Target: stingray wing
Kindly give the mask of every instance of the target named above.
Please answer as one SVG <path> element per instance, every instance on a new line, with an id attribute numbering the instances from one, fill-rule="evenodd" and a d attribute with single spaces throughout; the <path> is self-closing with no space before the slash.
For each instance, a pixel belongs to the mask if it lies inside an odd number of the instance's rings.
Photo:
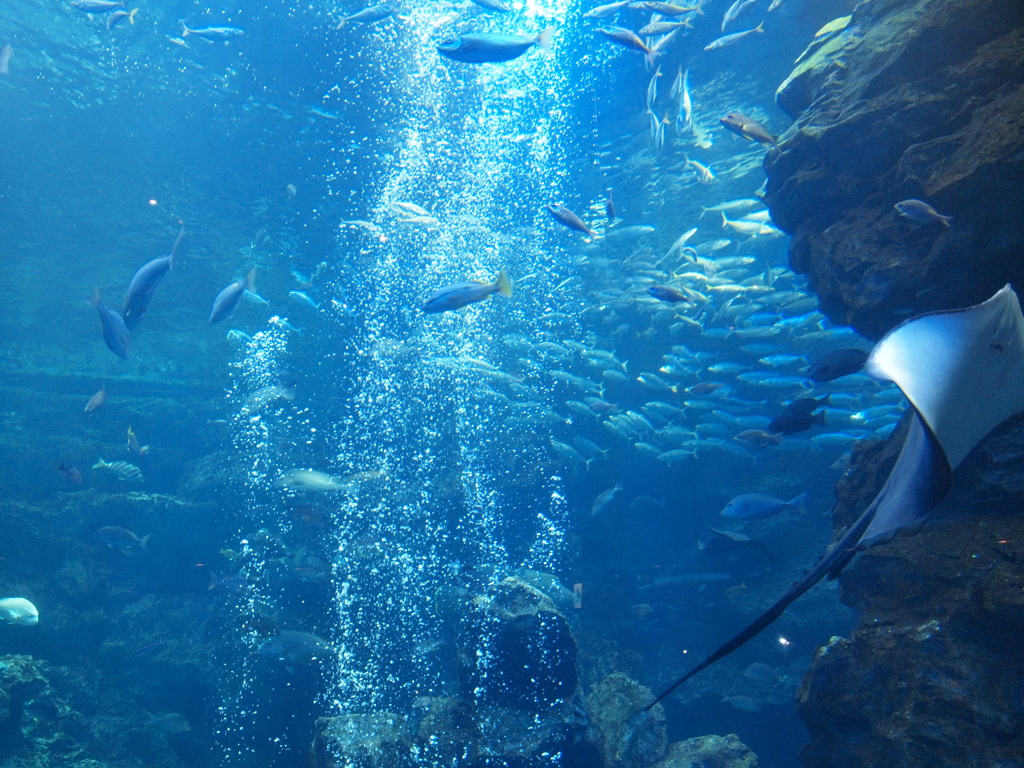
<path id="1" fill-rule="evenodd" d="M 889 332 L 876 346 L 864 368 L 872 377 L 895 382 L 908 398 L 941 445 L 951 468 L 955 468 L 983 437 L 1004 420 L 1024 409 L 1024 317 L 1016 294 L 1008 284 L 985 302 L 965 309 L 935 312 L 909 319 Z"/>

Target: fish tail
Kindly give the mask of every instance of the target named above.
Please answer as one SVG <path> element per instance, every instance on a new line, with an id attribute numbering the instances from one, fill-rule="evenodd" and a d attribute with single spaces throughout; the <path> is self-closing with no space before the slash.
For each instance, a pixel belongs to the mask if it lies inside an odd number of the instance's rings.
<path id="1" fill-rule="evenodd" d="M 152 534 L 146 534 L 139 540 L 139 544 L 141 549 L 146 550 L 147 548 L 148 542 Z"/>
<path id="2" fill-rule="evenodd" d="M 189 35 L 193 31 L 189 29 L 184 21 L 181 21 L 182 29 L 182 36 L 183 38 Z"/>
<path id="3" fill-rule="evenodd" d="M 335 28 L 336 30 L 340 30 L 341 29 L 346 25 L 347 19 L 343 18 L 339 22 Z"/>
<path id="4" fill-rule="evenodd" d="M 129 12 L 128 19 L 129 23 L 133 26 L 135 22 L 134 19 L 140 8 L 135 8 Z"/>
<path id="5" fill-rule="evenodd" d="M 253 267 L 247 275 L 245 281 L 245 290 L 255 293 L 255 278 L 257 270 L 257 267 Z"/>
<path id="6" fill-rule="evenodd" d="M 947 227 L 950 227 L 952 221 L 954 217 L 950 216 L 939 215 L 939 218 L 942 224 Z"/>
<path id="7" fill-rule="evenodd" d="M 763 21 L 762 21 L 754 28 L 754 32 L 762 33 L 764 32 L 763 25 Z"/>
<path id="8" fill-rule="evenodd" d="M 807 513 L 805 505 L 807 500 L 808 492 L 804 492 L 788 502 L 788 506 L 792 507 L 796 512 L 802 515 Z"/>
<path id="9" fill-rule="evenodd" d="M 495 291 L 506 297 L 512 296 L 512 287 L 511 280 L 509 279 L 505 270 L 500 270 L 494 283 Z"/>
<path id="10" fill-rule="evenodd" d="M 729 222 L 727 218 L 725 211 L 721 211 L 722 221 L 722 228 L 724 229 L 728 226 Z"/>
<path id="11" fill-rule="evenodd" d="M 101 302 L 101 298 L 100 293 L 98 287 L 94 287 L 94 291 L 92 296 L 89 302 L 92 307 L 95 308 L 99 306 Z"/>
<path id="12" fill-rule="evenodd" d="M 557 27 L 553 26 L 545 29 L 539 34 L 536 40 L 536 45 L 546 51 L 551 51 L 551 41 L 555 32 L 557 31 Z"/>
<path id="13" fill-rule="evenodd" d="M 208 591 L 215 589 L 219 581 L 219 578 L 215 572 L 211 571 L 209 577 Z"/>

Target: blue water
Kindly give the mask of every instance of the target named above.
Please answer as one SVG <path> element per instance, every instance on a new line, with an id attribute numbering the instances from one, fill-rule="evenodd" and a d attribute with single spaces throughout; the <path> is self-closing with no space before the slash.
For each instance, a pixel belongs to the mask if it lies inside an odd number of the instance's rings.
<path id="1" fill-rule="evenodd" d="M 864 378 L 771 387 L 736 379 L 738 372 L 774 372 L 758 359 L 772 352 L 814 359 L 833 348 L 868 344 L 816 313 L 804 280 L 787 269 L 786 236 L 753 238 L 732 232 L 700 208 L 757 193 L 765 148 L 724 131 L 717 119 L 740 110 L 780 135 L 790 124 L 772 97 L 815 31 L 850 5 L 790 0 L 778 11 L 750 10 L 730 32 L 765 21 L 765 32 L 724 50 L 706 52 L 728 4 L 713 0 L 661 58 L 655 115 L 668 120 L 665 147 L 655 152 L 644 99 L 652 74 L 641 55 L 606 42 L 578 3 L 542 0 L 496 16 L 467 3 L 403 3 L 396 18 L 334 29 L 358 5 L 150 2 L 114 29 L 65 4 L 15 1 L 0 10 L 0 34 L 14 46 L 9 74 L 0 77 L 6 116 L 0 171 L 5 385 L 22 394 L 10 413 L 1 479 L 11 498 L 41 505 L 79 493 L 137 491 L 183 501 L 155 517 L 125 505 L 77 512 L 51 567 L 16 566 L 41 610 L 40 638 L 12 638 L 11 650 L 74 668 L 85 666 L 118 626 L 130 653 L 146 636 L 129 616 L 146 599 L 186 601 L 196 620 L 186 628 L 153 630 L 151 637 L 207 656 L 202 685 L 169 693 L 163 667 L 141 668 L 137 706 L 187 715 L 192 730 L 166 738 L 183 765 L 304 765 L 316 718 L 356 712 L 413 712 L 415 699 L 458 694 L 456 651 L 439 600 L 454 591 L 465 602 L 521 568 L 556 575 L 566 590 L 582 584 L 579 607 L 567 606 L 578 645 L 582 689 L 619 670 L 658 692 L 771 603 L 826 547 L 837 462 L 855 438 L 883 438 L 896 417 L 866 426 L 850 414 L 900 398 Z M 769 766 L 794 766 L 804 735 L 792 699 L 817 645 L 851 626 L 833 588 L 820 586 L 765 634 L 666 701 L 669 740 L 735 732 Z M 130 362 L 109 354 L 87 300 L 95 285 L 114 309 L 136 268 L 170 249 L 181 219 L 187 234 L 134 340 Z M 113 568 L 119 588 L 86 619 L 46 629 L 47 606 L 69 601 L 56 578 L 84 549 Z M 466 65 L 439 58 L 433 45 L 467 30 L 535 34 L 551 24 L 558 28 L 551 53 L 535 49 L 507 64 Z M 794 396 L 846 396 L 826 426 L 762 449 L 733 441 L 747 420 L 776 416 Z M 278 664 L 257 651 L 268 635 L 250 624 L 256 616 L 282 629 L 314 633 L 334 650 L 316 663 Z M 436 288 L 469 279 L 489 281 L 505 268 L 515 291 L 451 313 L 425 316 L 420 307 Z M 762 491 L 786 500 L 809 491 L 808 511 L 739 525 L 718 513 L 736 494 Z M 223 325 L 206 322 L 215 295 L 255 267 L 261 303 L 245 300 Z M 695 119 L 708 147 L 672 127 L 678 107 L 668 92 L 679 68 L 689 67 Z M 94 528 L 112 523 L 152 536 L 147 551 L 109 552 L 88 538 Z M 280 486 L 281 475 L 299 467 L 318 470 L 344 488 L 309 492 Z M 645 291 L 655 283 L 684 285 L 704 296 L 696 306 L 658 304 Z M 146 480 L 132 489 L 91 466 L 100 457 L 137 463 Z M 227 44 L 181 36 L 180 18 L 193 27 L 232 24 L 246 33 Z M 731 240 L 695 264 L 668 249 L 690 227 L 699 227 L 689 246 Z M 593 239 L 562 228 L 542 208 L 563 203 L 599 232 Z M 297 394 L 254 410 L 245 404 L 255 391 L 294 382 Z M 589 415 L 565 405 L 596 393 L 617 410 Z M 71 487 L 47 465 L 72 460 L 83 472 L 82 487 Z M 80 408 L 104 382 L 111 402 L 89 419 Z M 241 576 L 242 588 L 206 590 L 210 571 Z M 678 418 L 660 419 L 640 409 L 654 400 L 685 409 Z M 124 450 L 127 424 L 153 449 L 142 457 Z M 693 454 L 667 462 L 633 445 L 684 450 Z M 684 156 L 713 167 L 716 181 L 700 184 Z M 853 431 L 846 445 L 807 441 L 812 435 Z M 624 488 L 596 515 L 593 500 L 618 481 Z M 617 23 L 637 30 L 648 14 L 627 8 Z M 722 702 L 737 694 L 757 700 L 757 713 Z M 743 674 L 754 661 L 775 669 L 766 680 Z M 721 383 L 718 393 L 687 395 L 700 381 Z M 661 391 L 637 380 L 646 371 L 668 382 Z M 696 436 L 680 439 L 657 431 L 673 423 Z M 757 543 L 732 541 L 709 527 L 741 532 Z M 725 574 L 721 579 L 658 582 L 692 574 Z M 773 334 L 735 333 L 781 320 Z M 300 289 L 320 305 L 317 310 L 288 297 Z M 805 379 L 799 363 L 774 373 Z M 621 427 L 629 411 L 651 423 Z M 619 220 L 605 221 L 610 190 Z M 739 363 L 739 370 L 709 371 L 715 363 Z M 4 552 L 8 564 L 32 548 Z M 426 217 L 393 204 L 415 203 Z M 252 340 L 227 340 L 231 328 Z"/>

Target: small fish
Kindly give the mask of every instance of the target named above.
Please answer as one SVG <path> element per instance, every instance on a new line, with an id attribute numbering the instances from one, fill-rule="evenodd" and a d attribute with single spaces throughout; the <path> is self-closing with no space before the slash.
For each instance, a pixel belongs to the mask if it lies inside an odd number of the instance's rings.
<path id="1" fill-rule="evenodd" d="M 721 30 L 724 33 L 729 25 L 733 22 L 749 8 L 756 4 L 759 0 L 736 0 L 725 13 L 722 21 Z"/>
<path id="2" fill-rule="evenodd" d="M 750 536 L 741 532 L 716 529 L 709 526 L 709 530 L 728 539 L 741 543 L 749 542 L 752 540 Z"/>
<path id="3" fill-rule="evenodd" d="M 693 6 L 682 6 L 658 0 L 645 0 L 641 2 L 633 2 L 629 5 L 632 8 L 649 10 L 662 16 L 677 16 L 697 11 L 700 11 L 700 4 Z"/>
<path id="4" fill-rule="evenodd" d="M 692 111 L 692 102 L 689 90 L 689 66 L 682 75 L 682 77 L 679 88 L 679 110 L 676 122 L 676 129 L 679 134 L 687 133 L 693 129 Z"/>
<path id="5" fill-rule="evenodd" d="M 315 310 L 319 309 L 321 305 L 313 301 L 313 299 L 307 294 L 303 292 L 294 290 L 289 292 L 288 297 L 300 304 Z"/>
<path id="6" fill-rule="evenodd" d="M 511 282 L 504 270 L 501 270 L 493 283 L 486 283 L 479 281 L 471 281 L 450 285 L 436 291 L 427 301 L 423 308 L 425 313 L 437 313 L 459 309 L 469 304 L 481 301 L 491 295 L 497 293 L 507 297 L 512 296 L 512 289 Z"/>
<path id="7" fill-rule="evenodd" d="M 127 19 L 131 25 L 134 25 L 134 18 L 140 9 L 136 8 L 131 11 L 121 10 L 115 11 L 108 15 L 106 23 L 106 28 L 110 30 L 124 20 Z"/>
<path id="8" fill-rule="evenodd" d="M 297 195 L 298 191 L 296 185 L 290 183 L 286 185 L 286 190 L 287 200 L 293 200 Z"/>
<path id="9" fill-rule="evenodd" d="M 662 35 L 674 31 L 681 27 L 690 27 L 688 19 L 683 21 L 660 21 L 652 22 L 646 25 L 639 30 L 639 34 L 646 36 Z"/>
<path id="10" fill-rule="evenodd" d="M 616 217 L 616 210 L 614 205 L 612 192 L 609 190 L 609 196 L 606 202 L 606 207 L 605 205 L 607 219 L 609 224 L 615 221 Z"/>
<path id="11" fill-rule="evenodd" d="M 283 318 L 279 316 L 273 316 L 268 319 L 268 324 L 274 327 L 297 333 L 301 333 L 301 328 L 298 327 L 289 322 L 288 318 Z"/>
<path id="12" fill-rule="evenodd" d="M 590 18 L 601 19 L 610 17 L 614 15 L 629 4 L 633 0 L 621 0 L 621 2 L 615 2 L 608 4 L 599 6 L 590 10 L 583 14 L 583 18 Z"/>
<path id="13" fill-rule="evenodd" d="M 320 492 L 346 490 L 346 484 L 325 473 L 314 470 L 296 469 L 283 473 L 274 483 L 275 487 L 293 490 Z"/>
<path id="14" fill-rule="evenodd" d="M 340 29 L 350 22 L 365 23 L 373 23 L 393 15 L 397 11 L 394 7 L 385 3 L 381 3 L 368 7 L 356 13 L 342 19 L 335 28 Z"/>
<path id="15" fill-rule="evenodd" d="M 108 308 L 102 303 L 98 289 L 95 289 L 90 303 L 97 311 L 101 321 L 102 333 L 105 344 L 114 354 L 126 360 L 130 359 L 130 349 L 131 343 L 129 331 L 120 315 Z"/>
<path id="16" fill-rule="evenodd" d="M 779 434 L 775 434 L 759 429 L 747 429 L 735 435 L 733 439 L 737 442 L 760 447 L 768 447 L 780 445 L 783 439 Z"/>
<path id="17" fill-rule="evenodd" d="M 9 74 L 9 63 L 14 51 L 13 46 L 9 43 L 5 43 L 0 49 L 0 74 Z"/>
<path id="18" fill-rule="evenodd" d="M 504 13 L 511 11 L 511 7 L 499 0 L 471 0 L 477 5 L 487 10 Z"/>
<path id="19" fill-rule="evenodd" d="M 226 337 L 228 341 L 236 341 L 246 343 L 251 343 L 253 340 L 251 336 L 242 331 L 235 329 L 230 329 L 228 332 Z"/>
<path id="20" fill-rule="evenodd" d="M 675 304 L 681 302 L 692 303 L 687 295 L 678 289 L 669 286 L 659 285 L 648 287 L 648 293 L 657 299 Z"/>
<path id="21" fill-rule="evenodd" d="M 549 27 L 536 36 L 483 33 L 469 33 L 457 36 L 436 46 L 438 52 L 447 58 L 466 63 L 504 62 L 518 58 L 535 46 L 546 50 L 550 48 L 550 42 L 557 28 Z"/>
<path id="22" fill-rule="evenodd" d="M 141 446 L 130 424 L 127 431 L 127 449 L 129 453 L 135 453 L 141 455 L 146 455 L 149 451 L 150 447 L 149 445 Z"/>
<path id="23" fill-rule="evenodd" d="M 138 656 L 143 656 L 152 653 L 167 644 L 165 640 L 161 639 L 136 647 L 133 651 L 133 653 Z"/>
<path id="24" fill-rule="evenodd" d="M 119 8 L 124 8 L 125 4 L 124 0 L 110 1 L 112 0 L 74 0 L 69 4 L 76 9 L 88 13 L 107 13 Z"/>
<path id="25" fill-rule="evenodd" d="M 826 426 L 826 416 L 824 410 L 815 414 L 793 411 L 787 411 L 770 421 L 767 430 L 772 433 L 789 435 L 805 431 L 816 425 L 823 427 Z"/>
<path id="26" fill-rule="evenodd" d="M 257 649 L 258 656 L 275 660 L 284 664 L 288 667 L 309 664 L 317 660 L 334 654 L 333 649 L 325 640 L 314 634 L 295 630 L 283 630 L 275 636 L 263 642 Z"/>
<path id="27" fill-rule="evenodd" d="M 621 481 L 617 481 L 614 485 L 599 494 L 592 503 L 591 514 L 596 515 L 602 512 L 613 503 L 615 497 L 619 492 L 623 490 L 623 485 Z"/>
<path id="28" fill-rule="evenodd" d="M 751 208 L 763 206 L 764 204 L 761 200 L 754 198 L 744 198 L 724 202 L 710 207 L 701 206 L 702 210 L 702 217 L 704 213 L 711 212 L 728 212 L 744 210 Z"/>
<path id="29" fill-rule="evenodd" d="M 860 349 L 852 348 L 842 348 L 830 352 L 814 362 L 810 368 L 808 374 L 814 381 L 821 382 L 831 381 L 847 375 L 859 372 L 867 361 L 868 353 Z"/>
<path id="30" fill-rule="evenodd" d="M 715 50 L 734 45 L 740 42 L 747 37 L 755 33 L 763 33 L 763 22 L 751 29 L 723 36 L 709 43 L 703 50 L 708 51 Z"/>
<path id="31" fill-rule="evenodd" d="M 779 148 L 776 137 L 772 135 L 759 123 L 740 113 L 732 112 L 721 119 L 720 124 L 737 135 L 749 140 L 764 144 L 769 144 L 778 150 Z"/>
<path id="32" fill-rule="evenodd" d="M 809 494 L 805 492 L 789 501 L 784 501 L 766 494 L 755 493 L 736 496 L 724 507 L 720 514 L 724 516 L 752 520 L 764 519 L 775 516 L 786 510 L 793 509 L 801 514 L 805 513 L 804 505 Z"/>
<path id="33" fill-rule="evenodd" d="M 70 464 L 65 465 L 62 461 L 57 468 L 57 470 L 67 482 L 74 484 L 81 485 L 82 483 L 82 478 L 81 474 L 77 468 Z"/>
<path id="34" fill-rule="evenodd" d="M 635 33 L 628 29 L 620 27 L 613 26 L 609 27 L 601 27 L 596 30 L 610 40 L 625 48 L 639 52 L 644 53 L 647 57 L 649 64 L 653 65 L 653 59 L 657 54 L 642 41 Z"/>
<path id="35" fill-rule="evenodd" d="M 84 409 L 84 413 L 91 413 L 96 411 L 103 407 L 107 401 L 107 394 L 104 386 L 92 396 L 87 403 Z"/>
<path id="36" fill-rule="evenodd" d="M 939 214 L 932 206 L 920 200 L 913 199 L 909 199 L 897 203 L 893 206 L 902 216 L 920 223 L 933 223 L 938 222 L 943 224 L 944 226 L 949 227 L 953 217 Z"/>
<path id="37" fill-rule="evenodd" d="M 295 400 L 297 389 L 297 382 L 292 382 L 285 386 L 273 385 L 260 388 L 247 397 L 239 415 L 246 417 L 258 413 L 271 404 L 280 399 L 291 401 Z"/>
<path id="38" fill-rule="evenodd" d="M 232 315 L 243 294 L 247 291 L 251 292 L 254 286 L 256 267 L 253 267 L 245 278 L 231 284 L 223 289 L 215 299 L 209 320 L 210 324 L 218 323 Z"/>
<path id="39" fill-rule="evenodd" d="M 134 330 L 141 322 L 148 309 L 157 288 L 164 277 L 173 267 L 174 256 L 183 236 L 184 230 L 183 223 L 181 223 L 179 232 L 169 255 L 152 260 L 144 265 L 135 273 L 128 287 L 121 311 L 121 315 L 125 325 L 130 330 Z"/>
<path id="40" fill-rule="evenodd" d="M 699 182 L 707 184 L 713 182 L 716 177 L 711 168 L 695 160 L 690 159 L 688 156 L 684 155 L 685 164 L 693 167 L 697 173 Z"/>
<path id="41" fill-rule="evenodd" d="M 187 27 L 183 20 L 181 23 L 183 29 L 182 38 L 186 37 L 190 34 L 194 35 L 212 42 L 227 42 L 237 37 L 244 35 L 244 30 L 239 28 L 230 26 L 201 28 L 197 29 Z"/>
<path id="42" fill-rule="evenodd" d="M 556 204 L 549 204 L 543 207 L 557 222 L 572 230 L 586 234 L 592 237 L 596 236 L 595 232 L 587 226 L 579 216 L 569 209 L 562 205 Z"/>
<path id="43" fill-rule="evenodd" d="M 209 583 L 207 589 L 210 591 L 221 588 L 232 594 L 238 595 L 245 594 L 249 588 L 249 583 L 243 576 L 230 574 L 221 576 L 211 570 L 209 577 Z"/>
<path id="44" fill-rule="evenodd" d="M 120 526 L 104 526 L 94 532 L 93 538 L 113 549 L 129 550 L 137 545 L 142 550 L 146 550 L 151 534 L 147 534 L 141 538 L 137 537 L 133 532 Z"/>
<path id="45" fill-rule="evenodd" d="M 93 465 L 92 469 L 105 469 L 115 475 L 119 480 L 133 482 L 143 482 L 144 479 L 141 471 L 137 466 L 123 461 L 105 462 L 101 456 L 96 464 Z"/>

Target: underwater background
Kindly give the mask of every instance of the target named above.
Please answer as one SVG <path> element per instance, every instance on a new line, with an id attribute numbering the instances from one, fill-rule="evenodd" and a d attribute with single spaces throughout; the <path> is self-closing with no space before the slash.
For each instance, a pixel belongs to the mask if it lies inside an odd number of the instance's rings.
<path id="1" fill-rule="evenodd" d="M 886 545 L 842 578 L 819 585 L 762 634 L 646 712 L 654 697 L 772 604 L 818 557 L 877 489 L 895 456 L 906 402 L 898 388 L 849 367 L 834 377 L 821 367 L 847 349 L 864 350 L 909 315 L 979 302 L 1020 272 L 1024 13 L 1015 1 L 705 1 L 663 18 L 684 22 L 654 55 L 614 43 L 606 31 L 648 25 L 659 4 L 632 3 L 590 19 L 591 5 L 567 0 L 518 0 L 504 13 L 467 1 L 422 0 L 386 7 L 355 4 L 146 0 L 138 5 L 7 0 L 0 13 L 0 84 L 5 117 L 0 164 L 0 390 L 0 597 L 24 597 L 38 609 L 38 625 L 0 622 L 0 766 L 114 766 L 743 766 L 1024 765 L 1019 525 L 1020 427 L 969 468 L 972 485 L 954 486 L 952 508 L 970 511 L 973 538 Z M 110 344 L 130 280 L 173 248 L 173 259 L 131 331 L 128 359 Z M 477 64 L 442 55 L 439 44 L 475 32 L 518 35 L 523 51 L 510 61 Z M 437 291 L 470 280 L 482 295 L 452 311 L 423 311 Z M 898 215 L 894 203 L 925 198 L 954 223 Z M 239 302 L 227 320 L 209 322 L 222 290 Z M 723 124 L 736 113 L 767 136 Z M 966 572 L 992 591 L 951 585 Z M 938 684 L 928 658 L 950 662 Z M 890 644 L 869 640 L 881 620 Z"/>

